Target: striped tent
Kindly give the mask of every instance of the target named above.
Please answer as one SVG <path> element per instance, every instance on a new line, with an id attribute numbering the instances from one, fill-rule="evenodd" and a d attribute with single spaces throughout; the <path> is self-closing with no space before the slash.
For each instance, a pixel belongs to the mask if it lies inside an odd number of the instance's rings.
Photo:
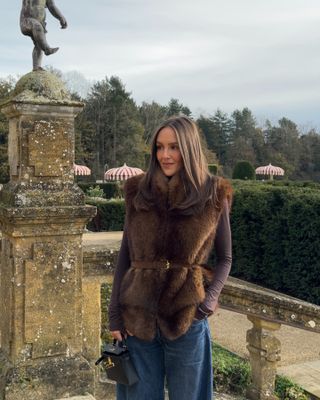
<path id="1" fill-rule="evenodd" d="M 74 164 L 73 167 L 75 176 L 76 175 L 91 175 L 91 169 L 85 166 L 81 165 Z"/>
<path id="2" fill-rule="evenodd" d="M 274 175 L 278 175 L 282 176 L 284 175 L 284 171 L 282 168 L 271 165 L 271 163 L 269 163 L 269 165 L 256 168 L 255 173 L 261 175 L 266 175 L 270 176 L 270 180 L 271 178 L 272 180 Z"/>
<path id="3" fill-rule="evenodd" d="M 140 168 L 136 168 L 127 166 L 126 163 L 121 167 L 108 169 L 105 173 L 105 180 L 118 181 L 122 181 L 136 175 L 142 174 L 144 172 Z"/>

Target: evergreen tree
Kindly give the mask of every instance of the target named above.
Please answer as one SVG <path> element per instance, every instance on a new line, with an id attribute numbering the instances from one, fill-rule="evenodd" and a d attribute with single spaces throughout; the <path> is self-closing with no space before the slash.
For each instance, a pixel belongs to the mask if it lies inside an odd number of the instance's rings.
<path id="1" fill-rule="evenodd" d="M 9 130 L 8 121 L 5 115 L 0 112 L 0 183 L 6 183 L 9 179 L 8 151 L 8 136 Z M 14 78 L 9 77 L 5 79 L 0 79 L 0 104 L 6 101 L 9 97 L 14 87 Z"/>
<path id="2" fill-rule="evenodd" d="M 153 134 L 158 126 L 167 118 L 167 108 L 153 101 L 152 103 L 143 102 L 139 109 L 140 119 L 142 124 L 144 128 L 144 132 L 143 137 L 144 137 L 144 141 L 147 145 L 151 139 Z"/>
<path id="3" fill-rule="evenodd" d="M 191 116 L 191 112 L 189 108 L 181 103 L 179 103 L 179 100 L 174 98 L 172 98 L 169 102 L 168 107 L 167 105 L 167 110 L 166 115 L 167 113 L 167 117 L 176 116 L 182 114 L 183 114 L 190 117 Z"/>
<path id="4" fill-rule="evenodd" d="M 88 159 L 94 160 L 92 167 L 96 177 L 103 177 L 103 173 L 106 168 L 117 167 L 126 162 L 128 165 L 144 167 L 144 160 L 145 148 L 143 140 L 143 127 L 140 121 L 139 112 L 137 107 L 129 92 L 127 92 L 124 85 L 118 77 L 111 77 L 110 79 L 106 78 L 94 85 L 87 99 L 83 114 L 80 118 L 81 122 L 77 129 L 82 129 L 81 126 L 87 128 L 82 131 L 81 137 L 82 147 L 85 149 Z"/>
<path id="5" fill-rule="evenodd" d="M 197 121 L 199 127 L 202 131 L 205 136 L 209 149 L 213 151 L 217 156 L 219 160 L 220 164 L 225 164 L 226 160 L 226 152 L 229 140 L 231 126 L 231 122 L 227 114 L 218 109 L 213 116 L 207 118 L 201 115 Z"/>

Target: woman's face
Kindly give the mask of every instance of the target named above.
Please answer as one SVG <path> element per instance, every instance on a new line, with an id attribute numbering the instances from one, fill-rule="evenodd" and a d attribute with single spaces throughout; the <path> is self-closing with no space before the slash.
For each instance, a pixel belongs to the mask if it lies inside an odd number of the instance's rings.
<path id="1" fill-rule="evenodd" d="M 163 173 L 168 177 L 170 177 L 177 173 L 183 166 L 183 162 L 176 135 L 173 129 L 169 127 L 164 127 L 166 128 L 161 129 L 157 136 L 156 145 L 157 152 L 156 153 L 159 164 Z"/>

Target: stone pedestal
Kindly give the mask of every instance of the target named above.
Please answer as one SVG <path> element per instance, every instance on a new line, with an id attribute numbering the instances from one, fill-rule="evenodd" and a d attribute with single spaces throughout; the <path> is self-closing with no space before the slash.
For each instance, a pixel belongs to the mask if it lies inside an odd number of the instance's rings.
<path id="1" fill-rule="evenodd" d="M 273 334 L 273 332 L 280 329 L 281 324 L 264 320 L 249 315 L 248 318 L 253 324 L 253 328 L 247 331 L 247 346 L 250 356 L 250 360 L 252 372 L 252 383 L 247 392 L 247 397 L 254 400 L 265 400 L 270 399 L 272 400 L 277 398 L 274 394 L 276 372 L 277 368 L 277 363 L 280 359 L 280 354 L 281 346 L 280 342 Z"/>
<path id="2" fill-rule="evenodd" d="M 1 110 L 9 117 L 9 148 L 10 182 L 3 187 L 0 198 L 0 222 L 2 231 L 0 281 L 0 329 L 1 333 L 0 370 L 0 399 L 13 400 L 47 400 L 90 393 L 94 393 L 94 368 L 83 355 L 84 337 L 83 333 L 82 262 L 82 235 L 85 225 L 95 215 L 95 208 L 84 205 L 84 195 L 74 182 L 73 166 L 74 160 L 74 118 L 82 108 L 82 104 L 70 100 L 62 83 L 53 75 L 44 71 L 37 71 L 26 75 L 17 84 L 14 96 Z"/>

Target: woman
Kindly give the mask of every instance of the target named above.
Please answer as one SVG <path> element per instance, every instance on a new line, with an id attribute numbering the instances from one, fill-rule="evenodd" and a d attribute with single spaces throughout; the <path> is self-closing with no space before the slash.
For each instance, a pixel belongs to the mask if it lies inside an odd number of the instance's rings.
<path id="1" fill-rule="evenodd" d="M 185 115 L 166 120 L 156 131 L 152 140 L 150 165 L 146 174 L 130 178 L 125 184 L 126 217 L 124 234 L 115 274 L 109 312 L 109 323 L 112 336 L 119 341 L 123 334 L 127 339 L 127 344 L 140 379 L 138 383 L 131 386 L 117 385 L 117 400 L 164 400 L 164 380 L 166 379 L 170 400 L 212 400 L 212 385 L 211 344 L 207 317 L 213 313 L 217 305 L 219 295 L 230 271 L 231 263 L 231 237 L 229 219 L 229 211 L 231 199 L 231 187 L 224 179 L 210 176 L 201 147 L 199 132 L 194 122 Z M 213 271 L 205 265 L 214 244 L 218 264 Z"/>

